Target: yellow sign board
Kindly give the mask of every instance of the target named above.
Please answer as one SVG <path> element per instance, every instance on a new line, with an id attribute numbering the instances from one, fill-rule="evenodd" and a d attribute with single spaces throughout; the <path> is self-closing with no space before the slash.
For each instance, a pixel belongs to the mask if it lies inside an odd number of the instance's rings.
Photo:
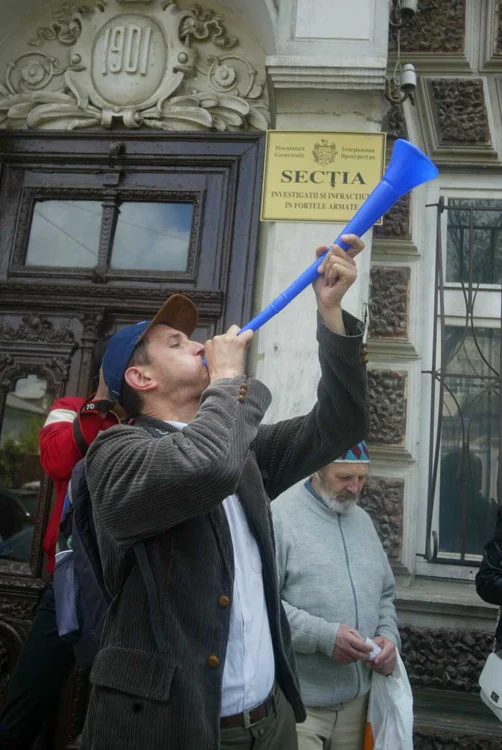
<path id="1" fill-rule="evenodd" d="M 385 159 L 386 133 L 285 131 L 269 130 L 267 134 L 261 213 L 261 221 L 279 221 L 348 223 L 382 177 Z"/>

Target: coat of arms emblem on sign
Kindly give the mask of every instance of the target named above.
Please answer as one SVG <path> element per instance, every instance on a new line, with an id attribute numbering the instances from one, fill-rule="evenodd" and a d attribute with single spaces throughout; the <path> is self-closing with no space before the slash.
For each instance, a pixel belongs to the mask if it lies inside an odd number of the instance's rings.
<path id="1" fill-rule="evenodd" d="M 327 166 L 334 161 L 337 154 L 335 142 L 330 143 L 325 139 L 321 139 L 320 143 L 316 142 L 314 146 L 313 153 L 314 160 L 319 164 L 323 166 Z"/>

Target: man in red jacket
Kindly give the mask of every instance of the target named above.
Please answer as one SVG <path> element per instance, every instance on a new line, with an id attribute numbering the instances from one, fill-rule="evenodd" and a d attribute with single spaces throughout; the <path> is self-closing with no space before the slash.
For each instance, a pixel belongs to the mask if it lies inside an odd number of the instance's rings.
<path id="1" fill-rule="evenodd" d="M 29 750 L 40 731 L 44 721 L 56 707 L 62 688 L 74 664 L 73 647 L 59 638 L 57 630 L 54 595 L 52 584 L 48 584 L 35 614 L 32 625 L 7 688 L 0 718 L 0 747 L 4 750 Z M 114 406 L 100 373 L 96 394 L 86 400 L 80 397 L 64 397 L 55 401 L 40 432 L 40 458 L 43 469 L 54 482 L 56 491 L 56 501 L 49 520 L 44 540 L 48 571 L 52 575 L 60 520 L 68 484 L 74 466 L 85 455 L 88 447 L 100 431 L 117 424 L 120 420 L 112 410 Z"/>

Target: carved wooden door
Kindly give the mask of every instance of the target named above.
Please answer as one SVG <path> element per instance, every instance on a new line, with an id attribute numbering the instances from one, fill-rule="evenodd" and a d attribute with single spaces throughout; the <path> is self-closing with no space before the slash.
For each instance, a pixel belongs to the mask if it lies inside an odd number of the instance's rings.
<path id="1" fill-rule="evenodd" d="M 250 316 L 256 246 L 262 143 L 261 135 L 212 136 L 129 133 L 69 135 L 39 134 L 35 137 L 0 131 L 0 689 L 4 688 L 30 626 L 32 610 L 44 586 L 43 536 L 53 499 L 51 482 L 42 474 L 38 453 L 38 432 L 54 399 L 64 395 L 87 395 L 91 362 L 98 339 L 128 324 L 151 316 L 169 294 L 177 290 L 189 295 L 199 308 L 200 322 L 196 335 L 201 341 L 235 323 L 243 323 Z M 49 717 L 37 747 L 54 750 L 71 747 L 83 726 L 88 685 L 84 674 L 77 671 L 68 682 L 56 717 Z"/>

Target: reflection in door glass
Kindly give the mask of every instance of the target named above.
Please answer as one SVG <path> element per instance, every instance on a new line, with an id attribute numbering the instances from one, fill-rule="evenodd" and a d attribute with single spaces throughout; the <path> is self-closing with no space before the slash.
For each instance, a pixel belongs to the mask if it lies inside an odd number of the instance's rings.
<path id="1" fill-rule="evenodd" d="M 102 207 L 100 201 L 72 201 L 51 200 L 36 202 L 31 227 L 26 262 L 26 266 L 74 267 L 85 268 L 94 267 L 97 263 L 102 213 Z"/>
<path id="2" fill-rule="evenodd" d="M 0 438 L 0 558 L 26 562 L 30 558 L 34 524 L 36 515 L 41 476 L 42 476 L 39 457 L 39 432 L 45 421 L 52 399 L 47 390 L 47 383 L 31 373 L 28 377 L 16 381 L 15 389 L 7 394 Z"/>
<path id="3" fill-rule="evenodd" d="M 111 268 L 120 269 L 175 271 L 185 271 L 187 266 L 193 208 L 191 203 L 162 203 L 126 202 L 120 205 L 120 212 L 117 224 L 111 260 Z"/>

